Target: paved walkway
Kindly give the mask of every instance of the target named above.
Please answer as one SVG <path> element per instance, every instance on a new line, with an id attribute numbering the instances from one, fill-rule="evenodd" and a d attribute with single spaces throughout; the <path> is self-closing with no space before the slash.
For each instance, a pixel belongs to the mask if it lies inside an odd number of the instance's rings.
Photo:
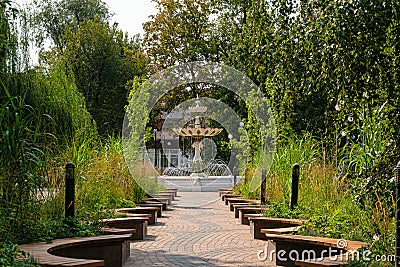
<path id="1" fill-rule="evenodd" d="M 173 201 L 172 210 L 163 212 L 163 218 L 159 218 L 157 225 L 148 227 L 148 237 L 143 241 L 136 241 L 131 243 L 131 255 L 124 267 L 143 266 L 180 266 L 184 267 L 199 266 L 266 266 L 264 262 L 259 261 L 257 255 L 258 251 L 264 249 L 265 241 L 253 239 L 250 234 L 249 226 L 241 225 L 230 210 L 218 197 L 218 193 L 210 193 L 178 192 L 178 197 Z M 198 203 L 209 203 L 200 207 Z"/>

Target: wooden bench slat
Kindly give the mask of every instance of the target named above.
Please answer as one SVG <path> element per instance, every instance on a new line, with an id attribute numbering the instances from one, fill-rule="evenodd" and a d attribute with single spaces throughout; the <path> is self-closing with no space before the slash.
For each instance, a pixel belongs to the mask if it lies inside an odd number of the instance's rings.
<path id="1" fill-rule="evenodd" d="M 171 205 L 171 200 L 169 198 L 157 197 L 148 197 L 150 198 L 146 198 L 145 200 L 154 201 L 166 202 L 169 205 Z"/>
<path id="2" fill-rule="evenodd" d="M 115 214 L 121 216 L 125 216 L 127 217 L 122 217 L 120 218 L 124 218 L 141 217 L 147 217 L 149 218 L 153 216 L 150 214 L 143 213 L 143 214 L 136 213 L 120 212 L 121 213 L 117 213 Z"/>
<path id="3" fill-rule="evenodd" d="M 249 214 L 244 214 L 244 217 L 249 218 L 249 220 L 254 219 L 252 218 L 257 218 L 262 217 L 262 214 L 258 213 L 259 214 L 247 213 Z"/>
<path id="4" fill-rule="evenodd" d="M 250 220 L 263 220 L 271 222 L 281 223 L 297 225 L 302 225 L 302 224 L 305 220 L 300 219 L 296 219 L 280 218 L 275 218 L 259 216 L 259 217 L 253 219 L 252 217 Z"/>
<path id="5" fill-rule="evenodd" d="M 234 189 L 230 188 L 218 188 L 219 191 L 231 191 Z"/>
<path id="6" fill-rule="evenodd" d="M 297 232 L 300 227 L 299 226 L 295 226 L 293 227 L 278 228 L 268 229 L 261 229 L 260 232 L 264 234 L 287 234 L 295 232 Z"/>
<path id="7" fill-rule="evenodd" d="M 121 222 L 128 222 L 133 221 L 131 222 L 138 221 L 148 221 L 149 217 L 145 216 L 135 216 L 133 217 L 116 218 L 110 219 L 104 219 L 103 222 L 107 224 L 106 225 L 109 223 L 113 223 L 116 222 L 116 223 Z"/>
<path id="8" fill-rule="evenodd" d="M 266 238 L 270 240 L 288 241 L 290 242 L 305 243 L 313 245 L 318 245 L 337 248 L 342 248 L 338 246 L 338 239 L 319 237 L 310 236 L 294 235 L 285 235 L 269 234 L 265 234 Z M 346 241 L 347 245 L 348 246 L 343 248 L 343 249 L 348 250 L 356 250 L 360 248 L 365 245 L 366 245 L 366 243 L 358 241 L 354 241 L 348 240 L 350 241 Z"/>
<path id="9" fill-rule="evenodd" d="M 227 198 L 241 198 L 242 196 L 230 193 L 226 193 L 228 194 L 221 194 L 221 199 L 222 201 L 226 201 Z"/>
<path id="10" fill-rule="evenodd" d="M 98 236 L 90 237 L 70 238 L 58 239 L 54 240 L 50 243 L 40 242 L 28 244 L 24 244 L 19 246 L 22 250 L 34 250 L 36 249 L 42 252 L 42 248 L 46 248 L 46 251 L 51 248 L 61 248 L 73 246 L 76 246 L 77 242 L 80 245 L 84 245 L 92 243 L 110 243 L 116 240 L 121 239 L 129 239 L 131 235 L 102 235 Z"/>
<path id="11" fill-rule="evenodd" d="M 264 211 L 267 209 L 260 207 L 243 206 L 241 207 L 236 208 L 240 211 L 241 210 L 257 211 Z"/>
<path id="12" fill-rule="evenodd" d="M 113 228 L 105 227 L 101 229 L 101 230 L 103 234 L 134 234 L 136 233 L 136 229 L 127 229 Z"/>
<path id="13" fill-rule="evenodd" d="M 144 238 L 147 234 L 147 229 L 149 218 L 150 217 L 125 217 L 127 218 L 106 219 L 102 220 L 104 221 L 106 227 L 113 228 L 132 229 L 132 228 L 136 229 L 136 233 L 132 235 L 131 239 L 136 240 L 143 240 Z"/>

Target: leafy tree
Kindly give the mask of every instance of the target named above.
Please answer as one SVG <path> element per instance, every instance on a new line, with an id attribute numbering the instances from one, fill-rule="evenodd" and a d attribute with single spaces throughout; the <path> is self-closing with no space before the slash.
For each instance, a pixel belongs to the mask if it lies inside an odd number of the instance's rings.
<path id="1" fill-rule="evenodd" d="M 81 91 L 85 98 L 88 109 L 96 123 L 100 134 L 105 135 L 113 133 L 119 135 L 121 130 L 124 113 L 124 107 L 127 103 L 128 90 L 125 87 L 128 80 L 132 79 L 136 76 L 144 76 L 146 73 L 146 58 L 138 43 L 138 38 L 130 40 L 115 26 L 111 26 L 107 23 L 96 18 L 92 21 L 86 20 L 80 24 L 80 26 L 76 32 L 67 29 L 65 36 L 65 51 L 63 59 L 74 74 L 77 87 Z"/>
<path id="2" fill-rule="evenodd" d="M 388 180 L 391 167 L 397 158 L 391 151 L 397 147 L 399 138 L 398 129 L 398 57 L 394 51 L 398 51 L 398 19 L 399 4 L 395 1 L 388 3 L 380 1 L 300 1 L 299 3 L 290 1 L 275 1 L 272 5 L 265 1 L 253 0 L 240 31 L 234 32 L 232 39 L 232 48 L 229 52 L 228 62 L 246 73 L 261 86 L 275 112 L 281 137 L 290 132 L 301 134 L 308 132 L 325 140 L 325 145 L 332 156 L 341 159 L 351 165 L 346 169 L 348 181 L 357 180 L 353 185 L 356 192 L 365 191 L 370 193 L 361 197 L 373 203 L 376 197 L 372 192 L 378 192 L 381 197 L 388 186 L 384 181 Z M 373 138 L 375 145 L 366 149 L 366 135 L 370 136 L 372 127 L 389 134 L 384 136 L 382 140 Z M 359 149 L 358 145 L 363 145 L 362 156 L 357 157 L 357 161 L 349 151 Z M 387 148 L 380 145 L 386 142 Z M 373 151 L 368 156 L 366 151 Z M 370 121 L 380 122 L 370 124 Z M 336 152 L 342 148 L 342 153 Z M 354 162 L 358 163 L 354 169 Z"/>
<path id="3" fill-rule="evenodd" d="M 55 1 L 51 0 L 34 0 L 30 11 L 32 23 L 32 27 L 35 31 L 35 39 L 38 45 L 42 45 L 45 40 L 50 39 L 60 53 L 64 50 L 66 43 L 64 36 L 68 28 L 71 31 L 75 32 L 83 21 L 88 20 L 92 20 L 96 17 L 101 21 L 107 21 L 111 16 L 105 3 L 100 0 L 59 0 Z"/>
<path id="4" fill-rule="evenodd" d="M 205 0 L 198 1 L 190 0 L 154 0 L 157 4 L 158 13 L 150 18 L 152 19 L 144 24 L 145 36 L 143 42 L 145 50 L 149 56 L 153 71 L 164 69 L 177 63 L 204 60 L 212 60 L 216 58 L 216 45 L 212 39 L 211 24 L 209 19 L 211 14 L 215 12 L 209 1 Z"/>

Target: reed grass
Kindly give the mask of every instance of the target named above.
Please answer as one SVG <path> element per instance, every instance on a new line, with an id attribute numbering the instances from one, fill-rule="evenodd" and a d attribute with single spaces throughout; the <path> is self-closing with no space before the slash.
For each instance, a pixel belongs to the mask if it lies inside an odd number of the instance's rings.
<path id="1" fill-rule="evenodd" d="M 57 95 L 52 99 L 51 95 L 59 92 L 55 90 L 42 91 L 44 87 L 62 83 L 48 84 L 43 77 L 40 83 L 33 83 L 18 82 L 18 78 L 23 80 L 27 77 L 21 76 L 12 81 L 8 80 L 8 84 L 19 84 L 19 88 L 14 87 L 12 93 L 5 84 L 1 86 L 0 127 L 0 146 L 2 152 L 0 156 L 0 242 L 24 243 L 61 237 L 96 234 L 98 219 L 111 215 L 103 209 L 131 206 L 135 206 L 134 202 L 141 200 L 146 194 L 136 183 L 130 174 L 122 153 L 121 138 L 111 137 L 103 141 L 98 138 L 95 130 L 91 129 L 86 113 L 74 110 L 62 116 L 62 111 L 52 110 L 54 117 L 44 113 L 46 107 L 68 107 L 66 101 L 73 102 L 75 108 L 86 109 L 78 103 L 82 100 L 76 92 L 70 93 L 68 97 Z M 76 166 L 76 221 L 64 220 L 65 163 L 73 161 Z M 67 131 L 54 131 L 56 125 L 66 127 Z M 76 90 L 72 87 L 63 87 L 59 90 Z M 72 120 L 73 116 L 82 114 L 81 119 Z M 53 99 L 55 103 L 48 103 Z M 60 119 L 65 121 L 59 124 Z M 56 75 L 64 77 L 61 73 Z M 36 77 L 30 76 L 34 81 Z"/>
<path id="2" fill-rule="evenodd" d="M 390 211 L 392 207 L 387 205 L 387 200 L 382 198 L 377 192 L 374 199 L 378 201 L 369 202 L 368 206 L 360 205 L 356 200 L 354 189 L 350 186 L 348 181 L 339 176 L 334 162 L 329 161 L 326 155 L 323 143 L 310 136 L 306 135 L 302 137 L 294 136 L 287 136 L 284 143 L 280 143 L 274 156 L 267 177 L 266 191 L 267 209 L 264 216 L 274 217 L 301 218 L 309 220 L 301 227 L 300 234 L 311 235 L 367 241 L 372 252 L 382 255 L 392 255 L 394 251 L 394 234 L 395 220 Z M 291 168 L 297 162 L 301 167 L 301 171 L 299 183 L 299 204 L 294 210 L 290 210 L 291 184 Z M 238 193 L 242 193 L 249 198 L 260 198 L 260 189 L 249 192 L 249 182 L 247 181 L 233 189 Z M 247 170 L 248 173 L 252 172 L 259 174 L 261 170 Z M 260 159 L 266 161 L 270 159 Z M 394 206 L 394 201 L 390 202 Z"/>

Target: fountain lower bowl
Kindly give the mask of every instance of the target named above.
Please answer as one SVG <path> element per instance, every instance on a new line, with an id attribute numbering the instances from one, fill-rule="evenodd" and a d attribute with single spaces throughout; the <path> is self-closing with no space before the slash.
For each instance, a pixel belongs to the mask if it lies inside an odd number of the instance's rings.
<path id="1" fill-rule="evenodd" d="M 227 176 L 207 176 L 203 173 L 194 173 L 189 176 L 158 176 L 158 183 L 168 188 L 176 188 L 182 192 L 218 192 L 218 188 L 226 188 L 234 186 L 234 176 L 231 175 Z M 240 182 L 240 177 L 237 177 L 236 183 Z"/>

